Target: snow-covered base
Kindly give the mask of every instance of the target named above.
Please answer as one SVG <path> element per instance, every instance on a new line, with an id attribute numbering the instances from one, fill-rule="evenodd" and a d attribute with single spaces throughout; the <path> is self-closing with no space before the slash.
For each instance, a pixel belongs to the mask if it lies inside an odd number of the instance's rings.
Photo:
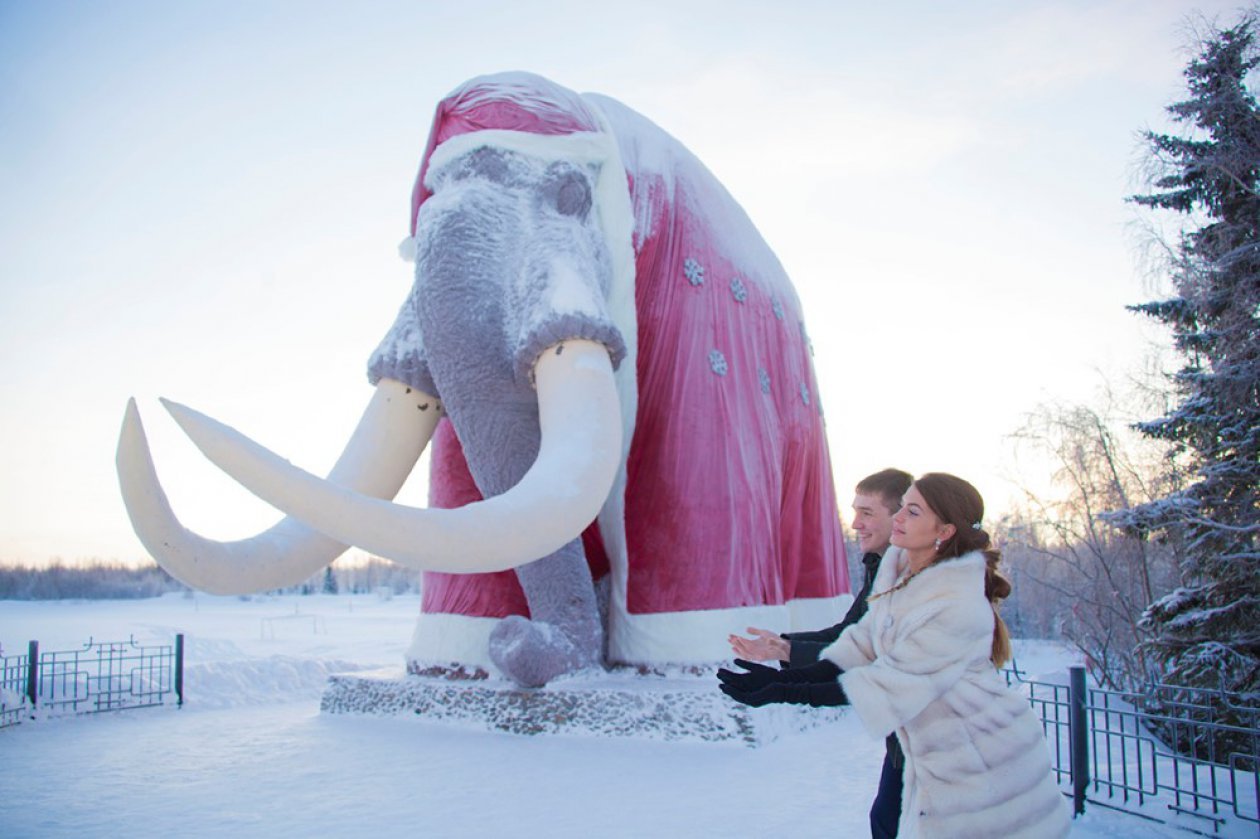
<path id="1" fill-rule="evenodd" d="M 572 677 L 540 689 L 525 689 L 501 680 L 453 680 L 436 676 L 410 675 L 394 669 L 331 676 L 321 701 L 321 711 L 330 714 L 418 715 L 428 722 L 525 735 L 552 735 L 744 744 L 752 748 L 841 719 L 846 710 L 777 705 L 754 709 L 735 703 L 720 692 L 711 672 L 702 675 L 642 675 L 633 670 L 617 671 L 587 678 Z"/>

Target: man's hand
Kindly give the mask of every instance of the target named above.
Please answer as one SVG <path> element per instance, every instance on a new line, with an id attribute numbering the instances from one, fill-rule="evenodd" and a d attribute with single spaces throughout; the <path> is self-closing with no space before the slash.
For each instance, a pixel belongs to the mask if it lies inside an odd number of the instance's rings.
<path id="1" fill-rule="evenodd" d="M 751 661 L 790 661 L 790 643 L 777 634 L 763 629 L 750 627 L 745 630 L 754 637 L 747 638 L 734 634 L 727 637 L 734 653 L 737 657 Z"/>

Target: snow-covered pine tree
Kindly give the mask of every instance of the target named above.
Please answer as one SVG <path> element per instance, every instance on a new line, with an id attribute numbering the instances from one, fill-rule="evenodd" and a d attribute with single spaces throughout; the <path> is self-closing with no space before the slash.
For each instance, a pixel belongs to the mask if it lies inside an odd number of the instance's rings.
<path id="1" fill-rule="evenodd" d="M 1129 198 L 1140 206 L 1177 213 L 1183 220 L 1179 241 L 1171 248 L 1170 277 L 1176 294 L 1170 298 L 1128 307 L 1168 325 L 1185 364 L 1172 378 L 1175 406 L 1164 416 L 1135 426 L 1146 435 L 1169 442 L 1173 458 L 1192 475 L 1183 491 L 1109 515 L 1109 520 L 1143 536 L 1185 539 L 1181 587 L 1151 604 L 1143 617 L 1151 651 L 1164 665 L 1163 681 L 1187 687 L 1224 688 L 1253 709 L 1260 703 L 1260 393 L 1260 116 L 1251 75 L 1259 63 L 1260 7 L 1254 7 L 1229 28 L 1210 27 L 1185 71 L 1190 98 L 1167 107 L 1173 119 L 1188 128 L 1183 136 L 1144 132 L 1152 168 L 1151 193 Z M 1254 711 L 1243 714 L 1254 723 Z"/>

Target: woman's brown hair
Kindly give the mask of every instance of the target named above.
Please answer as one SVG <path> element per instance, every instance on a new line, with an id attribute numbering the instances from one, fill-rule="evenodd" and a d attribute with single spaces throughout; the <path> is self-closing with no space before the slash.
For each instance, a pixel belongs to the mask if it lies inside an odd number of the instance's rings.
<path id="1" fill-rule="evenodd" d="M 992 547 L 991 539 L 982 526 L 984 503 L 978 491 L 967 481 L 947 473 L 927 473 L 916 480 L 914 484 L 930 509 L 944 522 L 954 526 L 955 532 L 948 540 L 941 540 L 934 563 L 979 550 L 986 557 L 985 594 L 993 609 L 995 620 L 991 657 L 995 667 L 1000 667 L 1011 659 L 1011 644 L 1008 630 L 999 613 L 999 603 L 1011 593 L 1011 583 L 999 572 L 1000 552 Z"/>

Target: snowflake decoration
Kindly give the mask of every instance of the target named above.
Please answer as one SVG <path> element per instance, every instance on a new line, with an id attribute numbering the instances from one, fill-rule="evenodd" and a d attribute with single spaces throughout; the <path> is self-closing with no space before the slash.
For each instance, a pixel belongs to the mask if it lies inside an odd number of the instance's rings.
<path id="1" fill-rule="evenodd" d="M 777 297 L 774 298 L 772 298 L 772 308 L 776 318 L 781 321 L 786 317 L 782 306 Z"/>
<path id="2" fill-rule="evenodd" d="M 761 391 L 766 394 L 770 394 L 770 376 L 764 368 L 758 367 L 758 377 L 760 384 Z"/>
<path id="3" fill-rule="evenodd" d="M 812 342 L 807 331 L 803 320 L 799 320 L 798 323 L 801 337 L 811 357 L 814 355 L 814 350 Z"/>
<path id="4" fill-rule="evenodd" d="M 742 303 L 747 299 L 748 292 L 746 287 L 738 277 L 730 279 L 730 289 L 733 296 L 737 302 Z"/>
<path id="5" fill-rule="evenodd" d="M 699 262 L 692 258 L 687 258 L 684 262 L 683 268 L 686 279 L 694 286 L 699 286 L 703 284 L 704 280 L 704 268 Z"/>
<path id="6" fill-rule="evenodd" d="M 723 354 L 718 349 L 712 349 L 709 354 L 709 361 L 712 371 L 719 376 L 725 376 L 728 371 L 728 367 L 727 362 Z"/>

